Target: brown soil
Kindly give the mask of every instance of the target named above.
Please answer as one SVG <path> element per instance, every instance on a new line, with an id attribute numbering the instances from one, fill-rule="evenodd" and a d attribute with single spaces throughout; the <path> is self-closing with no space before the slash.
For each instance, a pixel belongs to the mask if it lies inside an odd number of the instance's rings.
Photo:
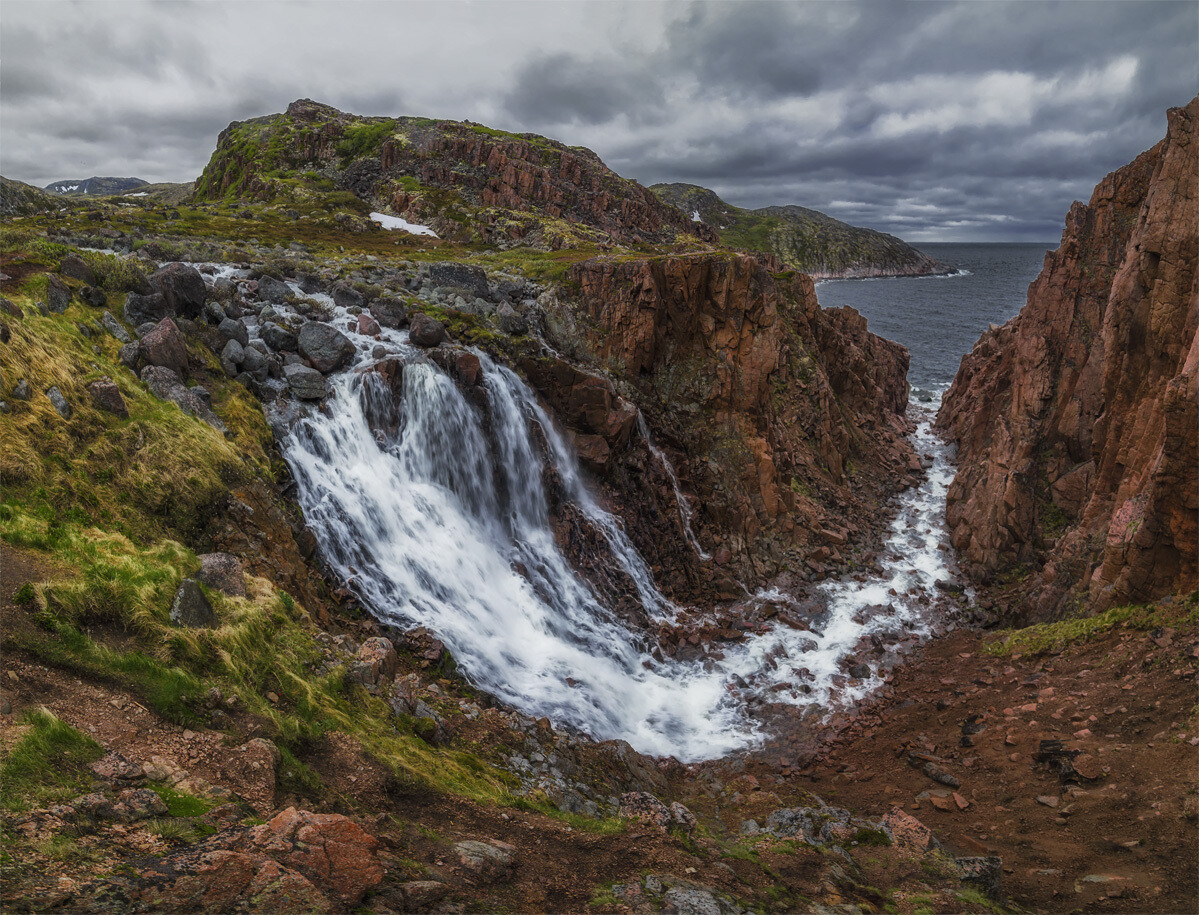
<path id="1" fill-rule="evenodd" d="M 815 794 L 867 816 L 901 806 L 933 828 L 949 849 L 959 855 L 999 855 L 1004 859 L 1004 893 L 1019 906 L 1043 912 L 1192 912 L 1197 910 L 1199 845 L 1194 806 L 1199 774 L 1199 718 L 1196 703 L 1196 630 L 1191 628 L 1150 632 L 1119 628 L 1053 655 L 997 657 L 985 653 L 983 636 L 962 631 L 928 645 L 919 659 L 898 671 L 893 696 L 860 716 L 856 729 L 801 775 Z M 1035 760 L 1042 741 L 1055 739 L 1080 754 L 1073 762 L 1086 775 L 1066 784 L 1052 768 Z M 939 758 L 938 766 L 962 782 L 956 793 L 967 805 L 963 810 L 951 791 L 908 763 L 908 750 Z M 986 727 L 963 746 L 963 725 L 969 721 Z"/>

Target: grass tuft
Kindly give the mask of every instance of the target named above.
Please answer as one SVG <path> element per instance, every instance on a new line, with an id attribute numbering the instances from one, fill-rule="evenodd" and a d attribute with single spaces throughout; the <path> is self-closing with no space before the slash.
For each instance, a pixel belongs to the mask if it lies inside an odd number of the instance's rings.
<path id="1" fill-rule="evenodd" d="M 0 805 L 11 813 L 66 800 L 85 792 L 92 781 L 87 765 L 103 755 L 103 749 L 99 743 L 64 722 L 43 706 L 26 712 L 20 720 L 31 728 L 11 750 L 0 767 L 0 783 L 4 784 Z"/>

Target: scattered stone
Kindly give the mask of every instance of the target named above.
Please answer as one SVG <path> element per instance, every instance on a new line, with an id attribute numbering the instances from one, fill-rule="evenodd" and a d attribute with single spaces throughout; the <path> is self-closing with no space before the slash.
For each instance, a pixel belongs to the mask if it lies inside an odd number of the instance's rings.
<path id="1" fill-rule="evenodd" d="M 357 315 L 356 331 L 360 334 L 371 336 L 381 333 L 381 328 L 378 322 L 369 314 L 364 313 Z"/>
<path id="2" fill-rule="evenodd" d="M 495 840 L 484 842 L 468 840 L 456 843 L 454 848 L 463 867 L 469 872 L 479 878 L 494 880 L 506 880 L 511 877 L 514 869 L 515 847 Z"/>
<path id="3" fill-rule="evenodd" d="M 446 884 L 435 881 L 410 881 L 400 885 L 399 891 L 404 901 L 406 910 L 413 912 L 427 911 L 448 894 L 449 888 Z"/>
<path id="4" fill-rule="evenodd" d="M 937 848 L 938 844 L 931 830 L 922 823 L 899 808 L 895 808 L 882 818 L 881 825 L 896 847 L 913 851 L 921 855 L 931 848 Z"/>
<path id="5" fill-rule="evenodd" d="M 29 401 L 32 397 L 32 388 L 26 379 L 20 379 L 14 387 L 12 395 L 15 399 L 23 401 Z"/>
<path id="6" fill-rule="evenodd" d="M 325 378 L 319 371 L 302 364 L 289 364 L 284 366 L 283 372 L 290 388 L 297 398 L 304 400 L 320 400 L 325 398 L 327 387 Z"/>
<path id="7" fill-rule="evenodd" d="M 140 357 L 140 342 L 131 342 L 121 347 L 118 354 L 119 361 L 128 368 L 134 371 L 137 370 Z"/>
<path id="8" fill-rule="evenodd" d="M 111 781 L 121 781 L 130 782 L 144 778 L 144 771 L 141 765 L 132 762 L 119 753 L 111 752 L 100 759 L 92 763 L 89 768 L 97 777 Z"/>
<path id="9" fill-rule="evenodd" d="M 52 386 L 45 391 L 47 397 L 54 408 L 64 420 L 69 420 L 73 413 L 73 409 L 67 401 L 57 386 Z"/>
<path id="10" fill-rule="evenodd" d="M 243 564 L 236 556 L 225 552 L 212 552 L 200 555 L 201 569 L 196 575 L 197 581 L 228 596 L 241 597 L 246 596 L 245 578 Z"/>
<path id="11" fill-rule="evenodd" d="M 90 383 L 87 388 L 97 408 L 113 414 L 123 418 L 128 418 L 128 410 L 122 394 L 116 384 L 107 376 Z"/>
<path id="12" fill-rule="evenodd" d="M 331 326 L 320 322 L 310 321 L 301 328 L 298 337 L 298 351 L 312 363 L 314 368 L 323 373 L 332 372 L 346 364 L 354 356 L 355 348 L 349 338 Z"/>
<path id="13" fill-rule="evenodd" d="M 441 322 L 423 313 L 418 313 L 411 318 L 409 333 L 409 340 L 414 345 L 426 348 L 430 348 L 440 345 L 446 338 L 446 331 Z"/>
<path id="14" fill-rule="evenodd" d="M 218 620 L 209 602 L 194 579 L 184 579 L 177 590 L 170 609 L 170 620 L 177 625 L 193 628 L 214 628 L 217 624 Z"/>
<path id="15" fill-rule="evenodd" d="M 1058 807 L 1059 803 L 1058 797 L 1049 795 L 1041 795 L 1036 797 L 1036 803 L 1052 808 Z"/>
<path id="16" fill-rule="evenodd" d="M 1003 871 L 1002 859 L 997 856 L 982 856 L 980 857 L 958 857 L 954 859 L 960 874 L 962 882 L 976 887 L 984 893 L 996 899 L 1000 895 Z"/>
<path id="17" fill-rule="evenodd" d="M 132 342 L 132 338 L 127 331 L 107 309 L 101 317 L 101 323 L 107 332 L 123 344 L 127 344 Z"/>

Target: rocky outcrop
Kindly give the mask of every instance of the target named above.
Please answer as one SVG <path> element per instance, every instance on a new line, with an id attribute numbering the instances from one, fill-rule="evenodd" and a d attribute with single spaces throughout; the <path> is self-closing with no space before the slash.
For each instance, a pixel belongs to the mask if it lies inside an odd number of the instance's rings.
<path id="1" fill-rule="evenodd" d="M 912 454 L 906 438 L 907 350 L 867 332 L 865 320 L 852 309 L 821 310 L 810 277 L 770 269 L 773 265 L 750 256 L 692 255 L 633 260 L 599 258 L 574 266 L 567 279 L 578 291 L 572 319 L 594 357 L 609 367 L 622 396 L 638 404 L 673 462 L 683 489 L 699 506 L 693 517 L 700 542 L 708 546 L 718 565 L 733 564 L 742 581 L 763 580 L 785 567 L 839 559 L 838 548 L 854 538 L 865 515 L 911 466 Z M 686 539 L 656 531 L 651 501 L 660 503 L 663 518 L 680 515 L 671 482 L 641 436 L 635 436 L 632 456 L 615 463 L 607 475 L 614 503 L 630 502 L 624 516 L 638 545 L 666 574 L 682 560 L 667 548 L 686 547 Z M 595 386 L 594 416 L 572 425 L 583 433 L 603 436 L 613 452 L 623 447 L 600 427 L 622 414 Z M 559 403 L 565 390 L 578 394 L 578 383 L 557 384 L 526 369 L 531 381 L 570 424 L 572 410 Z"/>
<path id="2" fill-rule="evenodd" d="M 1199 294 L 1196 289 L 1199 187 L 1199 101 L 1169 112 L 1167 138 L 1099 183 L 1088 205 L 1075 203 L 1068 216 L 1060 248 L 1049 254 L 1020 314 L 1003 327 L 990 329 L 966 356 L 939 415 L 939 423 L 958 444 L 960 467 L 947 499 L 954 544 L 979 579 L 1031 570 L 1025 612 L 1034 617 L 1056 616 L 1083 601 L 1091 611 L 1195 588 L 1196 582 L 1197 441 L 1196 416 L 1199 373 Z"/>
<path id="3" fill-rule="evenodd" d="M 673 241 L 680 234 L 691 234 L 713 243 L 717 235 L 708 226 L 696 223 L 637 183 L 617 176 L 593 152 L 532 134 L 513 134 L 471 123 L 417 118 L 361 118 L 309 100 L 293 102 L 286 113 L 232 124 L 221 133 L 215 153 L 196 185 L 197 199 L 220 199 L 232 190 L 240 196 L 267 200 L 294 192 L 269 176 L 281 166 L 301 171 L 313 168 L 336 174 L 338 188 L 351 191 L 374 207 L 388 209 L 419 224 L 431 224 L 442 238 L 507 243 L 520 242 L 555 248 L 575 244 L 580 240 L 628 243 Z"/>

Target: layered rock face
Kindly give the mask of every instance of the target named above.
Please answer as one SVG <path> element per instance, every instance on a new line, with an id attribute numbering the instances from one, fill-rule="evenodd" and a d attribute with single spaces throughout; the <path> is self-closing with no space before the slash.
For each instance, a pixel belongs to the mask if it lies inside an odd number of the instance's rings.
<path id="1" fill-rule="evenodd" d="M 1073 610 L 1081 600 L 1091 612 L 1195 588 L 1197 538 L 1197 386 L 1199 382 L 1199 294 L 1195 282 L 1199 252 L 1199 97 L 1184 108 L 1170 110 L 1165 140 L 1098 184 L 1088 205 L 1074 203 L 1058 250 L 1047 255 L 1043 271 L 1030 288 L 1026 306 L 1015 319 L 984 334 L 963 362 L 937 420 L 959 447 L 959 471 L 948 495 L 948 516 L 956 548 L 980 579 L 1032 570 L 1024 613 L 1035 619 Z"/>
<path id="2" fill-rule="evenodd" d="M 865 320 L 852 309 L 820 310 L 810 277 L 769 269 L 777 266 L 749 256 L 691 255 L 638 260 L 595 259 L 574 266 L 568 280 L 577 287 L 577 323 L 592 352 L 608 365 L 623 392 L 643 409 L 652 429 L 674 461 L 683 487 L 697 496 L 695 521 L 701 540 L 715 551 L 718 564 L 733 562 L 744 581 L 765 579 L 787 566 L 838 559 L 837 550 L 867 526 L 865 514 L 913 466 L 907 419 L 907 349 L 868 333 Z M 669 569 L 660 539 L 647 532 L 637 544 Z M 638 486 L 625 475 L 616 498 L 631 499 Z"/>

